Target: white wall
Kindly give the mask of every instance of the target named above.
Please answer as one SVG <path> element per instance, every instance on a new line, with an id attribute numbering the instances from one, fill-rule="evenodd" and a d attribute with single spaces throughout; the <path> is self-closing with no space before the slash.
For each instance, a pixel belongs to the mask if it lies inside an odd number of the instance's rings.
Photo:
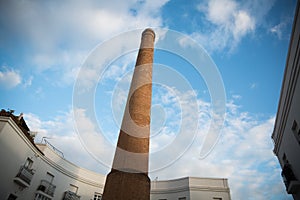
<path id="1" fill-rule="evenodd" d="M 17 125 L 9 118 L 0 116 L 0 136 L 0 152 L 1 166 L 0 175 L 1 179 L 0 188 L 0 199 L 6 199 L 10 193 L 17 195 L 20 200 L 25 199 L 23 200 L 33 199 L 36 191 L 42 179 L 46 179 L 47 172 L 51 173 L 54 176 L 53 183 L 56 187 L 53 199 L 62 199 L 64 192 L 70 189 L 70 184 L 77 186 L 78 190 L 77 194 L 81 196 L 81 200 L 89 200 L 93 198 L 94 192 L 102 193 L 105 180 L 105 176 L 79 167 L 62 158 L 51 149 L 44 145 L 36 145 L 42 150 L 44 155 L 36 149 L 36 148 L 24 135 Z M 16 184 L 13 180 L 20 168 L 28 157 L 33 160 L 33 164 L 32 168 L 35 169 L 35 173 L 28 188 L 23 189 Z"/>
<path id="2" fill-rule="evenodd" d="M 175 180 L 157 181 L 156 183 L 154 180 L 151 184 L 151 199 L 154 200 L 163 199 L 176 200 L 182 197 L 186 197 L 187 200 L 191 199 L 192 200 L 204 199 L 205 200 L 211 200 L 215 197 L 223 198 L 221 200 L 230 200 L 230 194 L 227 179 L 209 178 L 185 177 L 187 178 L 173 179 Z"/>
<path id="3" fill-rule="evenodd" d="M 189 183 L 188 178 L 180 178 L 182 179 L 156 181 L 152 181 L 151 184 L 151 198 L 152 200 L 165 199 L 177 199 L 180 197 L 185 197 L 188 199 L 190 199 L 189 188 Z"/>
<path id="4" fill-rule="evenodd" d="M 1 166 L 0 175 L 1 179 L 0 188 L 0 199 L 6 199 L 10 193 L 16 194 L 17 196 L 22 195 L 23 199 L 33 199 L 32 192 L 33 188 L 21 190 L 23 188 L 19 188 L 18 185 L 13 182 L 14 177 L 16 176 L 20 168 L 24 163 L 28 156 L 35 161 L 35 151 L 32 149 L 34 145 L 31 145 L 29 140 L 25 137 L 17 125 L 13 121 L 13 120 L 7 117 L 0 117 L 0 127 L 2 127 L 0 134 L 0 149 L 1 155 L 0 153 Z"/>
<path id="5" fill-rule="evenodd" d="M 45 144 L 41 145 L 41 144 L 36 146 L 40 147 L 39 148 L 43 149 L 44 157 L 41 157 L 41 161 L 39 167 L 43 169 L 37 170 L 36 176 L 41 177 L 45 177 L 47 172 L 48 172 L 54 175 L 53 185 L 56 185 L 56 189 L 54 199 L 62 199 L 64 192 L 70 189 L 70 184 L 77 186 L 78 188 L 77 194 L 81 197 L 82 200 L 88 200 L 92 198 L 95 192 L 103 193 L 103 188 L 105 181 L 105 176 L 79 167 L 62 158 L 46 145 Z"/>

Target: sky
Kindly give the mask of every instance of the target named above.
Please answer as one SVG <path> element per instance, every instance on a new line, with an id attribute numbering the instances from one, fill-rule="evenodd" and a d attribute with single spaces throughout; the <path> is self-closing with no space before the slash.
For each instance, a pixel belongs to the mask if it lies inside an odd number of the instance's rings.
<path id="1" fill-rule="evenodd" d="M 64 153 L 65 158 L 82 167 L 104 174 L 109 172 L 126 101 L 142 31 L 149 26 L 156 32 L 153 72 L 153 84 L 149 175 L 151 179 L 164 180 L 188 176 L 228 178 L 232 199 L 293 199 L 285 191 L 279 164 L 273 153 L 273 144 L 271 139 L 281 88 L 296 4 L 296 0 L 221 0 L 191 1 L 175 0 L 81 1 L 8 1 L 2 0 L 0 6 L 0 108 L 14 110 L 16 115 L 23 113 L 30 130 L 39 132 L 34 141 L 41 142 L 43 137 Z"/>

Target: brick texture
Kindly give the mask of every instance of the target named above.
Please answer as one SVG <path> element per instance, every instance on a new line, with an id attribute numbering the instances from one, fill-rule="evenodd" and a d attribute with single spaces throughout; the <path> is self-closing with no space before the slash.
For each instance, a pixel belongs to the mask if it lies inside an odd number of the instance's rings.
<path id="1" fill-rule="evenodd" d="M 111 172 L 108 174 L 104 189 L 103 200 L 150 200 L 150 180 L 148 176 L 149 145 L 150 127 L 151 102 L 152 92 L 152 68 L 155 36 L 154 31 L 150 29 L 146 29 L 142 35 L 141 43 L 130 88 L 121 128 L 119 135 L 116 151 Z"/>

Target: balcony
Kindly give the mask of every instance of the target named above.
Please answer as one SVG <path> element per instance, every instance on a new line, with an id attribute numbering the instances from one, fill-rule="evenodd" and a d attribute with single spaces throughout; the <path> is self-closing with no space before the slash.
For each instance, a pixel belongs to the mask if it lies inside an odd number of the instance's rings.
<path id="1" fill-rule="evenodd" d="M 34 174 L 33 170 L 28 168 L 29 167 L 21 166 L 19 171 L 15 178 L 14 177 L 14 182 L 15 182 L 21 186 L 24 187 L 29 187 L 31 181 Z"/>
<path id="2" fill-rule="evenodd" d="M 80 200 L 80 196 L 75 193 L 70 191 L 66 191 L 64 194 L 64 196 L 63 200 Z"/>
<path id="3" fill-rule="evenodd" d="M 45 180 L 41 180 L 41 182 L 39 186 L 38 185 L 37 193 L 41 192 L 51 198 L 52 197 L 53 197 L 55 190 L 56 186 L 51 183 L 50 182 Z"/>
<path id="4" fill-rule="evenodd" d="M 286 186 L 286 190 L 288 194 L 293 194 L 297 193 L 300 189 L 300 181 L 298 181 L 294 174 L 292 167 L 290 164 L 286 163 L 283 168 L 282 171 L 281 175 L 282 175 L 284 182 Z"/>

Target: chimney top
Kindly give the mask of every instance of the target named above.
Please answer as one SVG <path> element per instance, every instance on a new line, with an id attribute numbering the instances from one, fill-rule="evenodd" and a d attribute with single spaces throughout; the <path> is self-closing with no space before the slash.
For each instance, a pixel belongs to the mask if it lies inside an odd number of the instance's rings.
<path id="1" fill-rule="evenodd" d="M 153 29 L 149 28 L 147 28 L 143 31 L 142 35 L 149 34 L 151 34 L 155 40 L 155 31 L 154 33 Z"/>

